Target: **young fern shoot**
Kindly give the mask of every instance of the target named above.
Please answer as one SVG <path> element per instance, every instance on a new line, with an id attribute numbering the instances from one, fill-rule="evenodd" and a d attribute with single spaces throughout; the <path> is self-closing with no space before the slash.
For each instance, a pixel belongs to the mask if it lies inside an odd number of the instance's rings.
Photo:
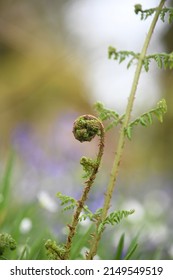
<path id="1" fill-rule="evenodd" d="M 105 227 L 102 227 L 102 230 L 99 230 L 101 224 L 103 224 L 107 217 L 109 208 L 110 208 L 110 204 L 115 187 L 115 184 L 117 177 L 122 156 L 124 150 L 125 140 L 127 134 L 126 132 L 129 125 L 131 114 L 132 108 L 133 110 L 134 101 L 139 80 L 142 68 L 143 67 L 147 51 L 151 38 L 157 22 L 160 15 L 163 7 L 165 3 L 165 0 L 161 0 L 159 6 L 155 9 L 155 13 L 145 40 L 140 54 L 134 55 L 134 53 L 128 53 L 134 57 L 138 61 L 129 97 L 125 113 L 120 130 L 119 139 L 112 168 L 112 169 L 109 181 L 106 192 L 105 197 L 103 208 L 100 220 L 97 224 L 97 228 L 93 234 L 94 237 L 91 245 L 90 250 L 87 255 L 87 259 L 93 259 L 97 252 L 98 245 Z M 109 48 L 109 58 L 113 53 L 112 49 Z M 124 57 L 118 61 L 121 62 L 124 60 Z M 116 59 L 120 56 L 116 56 L 115 59 Z M 126 55 L 127 53 L 123 54 Z M 116 48 L 115 51 L 116 54 Z"/>
<path id="2" fill-rule="evenodd" d="M 87 178 L 81 197 L 78 201 L 68 196 L 63 196 L 60 192 L 56 195 L 61 199 L 62 203 L 60 204 L 64 205 L 70 202 L 70 205 L 67 206 L 65 210 L 72 209 L 70 208 L 75 208 L 71 223 L 67 225 L 69 230 L 69 233 L 67 237 L 66 243 L 60 246 L 56 245 L 55 241 L 48 240 L 45 245 L 49 256 L 54 259 L 59 259 L 64 260 L 70 259 L 70 255 L 73 238 L 76 232 L 77 226 L 80 220 L 80 216 L 83 209 L 87 209 L 85 205 L 88 195 L 93 184 L 100 166 L 104 148 L 104 137 L 105 133 L 103 124 L 99 119 L 94 116 L 90 115 L 83 115 L 78 118 L 74 123 L 73 130 L 74 137 L 81 142 L 91 141 L 95 136 L 98 136 L 100 140 L 99 143 L 99 149 L 95 160 L 85 157 L 81 157 L 80 163 L 83 167 L 85 174 L 84 178 Z"/>
<path id="3" fill-rule="evenodd" d="M 73 215 L 73 218 L 70 226 L 68 224 L 69 232 L 65 246 L 66 252 L 64 255 L 64 259 L 69 259 L 71 246 L 72 244 L 72 240 L 76 232 L 76 228 L 78 224 L 80 215 L 84 207 L 84 205 L 88 197 L 89 192 L 92 186 L 97 174 L 99 167 L 100 166 L 104 148 L 104 134 L 105 134 L 103 125 L 101 121 L 97 118 L 91 115 L 83 115 L 76 120 L 74 124 L 73 131 L 74 136 L 77 140 L 81 142 L 90 141 L 97 135 L 98 135 L 100 139 L 99 146 L 99 150 L 95 161 L 88 158 L 84 157 L 83 156 L 80 162 L 84 169 L 88 178 L 85 182 L 85 186 L 81 197 L 77 202 L 77 206 Z"/>
<path id="4" fill-rule="evenodd" d="M 127 210 L 108 212 L 109 211 L 117 177 L 125 144 L 126 139 L 132 140 L 132 131 L 135 126 L 139 124 L 146 127 L 152 123 L 155 116 L 161 123 L 163 120 L 163 115 L 166 113 L 167 109 L 166 101 L 163 99 L 157 103 L 156 108 L 144 113 L 139 117 L 134 120 L 131 120 L 131 113 L 133 109 L 137 88 L 142 69 L 143 68 L 148 73 L 150 61 L 155 60 L 159 68 L 173 68 L 173 53 L 167 54 L 162 53 L 158 54 L 147 55 L 147 50 L 157 22 L 159 18 L 164 22 L 166 13 L 168 13 L 168 21 L 169 23 L 173 21 L 173 9 L 166 8 L 165 5 L 166 0 L 161 0 L 159 5 L 155 8 L 147 10 L 143 10 L 141 5 L 135 5 L 135 14 L 141 14 L 141 20 L 144 20 L 153 14 L 153 19 L 149 28 L 147 35 L 140 53 L 135 53 L 131 51 L 117 51 L 116 48 L 109 47 L 108 52 L 108 57 L 116 59 L 120 63 L 124 61 L 125 59 L 130 58 L 126 68 L 131 67 L 133 60 L 137 61 L 137 65 L 135 71 L 132 85 L 125 112 L 121 117 L 117 112 L 108 109 L 101 103 L 97 103 L 95 107 L 98 113 L 98 118 L 91 115 L 84 115 L 80 117 L 74 122 L 73 133 L 75 138 L 81 142 L 90 141 L 97 135 L 99 138 L 99 149 L 95 160 L 82 156 L 80 163 L 83 167 L 85 174 L 84 178 L 86 178 L 85 185 L 81 197 L 78 201 L 68 196 L 64 196 L 60 193 L 57 194 L 65 210 L 74 209 L 74 212 L 71 223 L 68 227 L 69 232 L 65 244 L 61 245 L 56 245 L 56 242 L 48 240 L 45 245 L 50 256 L 54 259 L 70 259 L 71 249 L 75 233 L 76 234 L 78 223 L 83 219 L 89 218 L 95 225 L 95 230 L 91 234 L 90 247 L 86 255 L 86 260 L 92 260 L 97 253 L 98 245 L 106 226 L 117 224 L 123 219 L 134 213 L 134 209 L 127 211 Z M 85 205 L 90 191 L 99 169 L 102 158 L 104 146 L 105 131 L 107 131 L 116 125 L 120 125 L 119 136 L 109 180 L 105 195 L 103 206 L 94 213 Z M 129 258 L 138 245 L 135 243 L 128 255 L 127 258 Z M 106 120 L 110 122 L 108 126 L 104 129 L 102 122 Z M 82 211 L 85 213 L 81 215 Z"/>

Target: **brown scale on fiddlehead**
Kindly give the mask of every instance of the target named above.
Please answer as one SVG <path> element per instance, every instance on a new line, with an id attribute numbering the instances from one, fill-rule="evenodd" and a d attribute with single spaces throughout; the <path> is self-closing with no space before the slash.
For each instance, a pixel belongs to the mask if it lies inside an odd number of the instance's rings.
<path id="1" fill-rule="evenodd" d="M 99 138 L 99 146 L 98 155 L 97 153 L 96 159 L 93 160 L 86 157 L 82 157 L 80 162 L 86 174 L 87 180 L 86 182 L 85 180 L 85 185 L 81 198 L 77 201 L 77 205 L 73 215 L 72 221 L 70 225 L 68 225 L 69 231 L 69 232 L 65 246 L 65 252 L 63 258 L 64 259 L 69 259 L 72 242 L 72 240 L 76 232 L 76 228 L 78 224 L 79 220 L 79 217 L 84 206 L 86 200 L 87 200 L 89 192 L 92 186 L 99 168 L 101 161 L 103 153 L 104 147 L 104 127 L 102 123 L 99 119 L 94 116 L 90 115 L 83 115 L 76 119 L 74 123 L 73 130 L 74 137 L 79 141 L 82 142 L 90 141 L 96 136 L 100 137 Z"/>

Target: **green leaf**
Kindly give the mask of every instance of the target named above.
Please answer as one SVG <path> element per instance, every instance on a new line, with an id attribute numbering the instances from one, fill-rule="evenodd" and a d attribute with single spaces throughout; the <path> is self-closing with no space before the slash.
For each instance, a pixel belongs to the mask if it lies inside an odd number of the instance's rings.
<path id="1" fill-rule="evenodd" d="M 125 260 L 129 260 L 132 256 L 136 250 L 138 246 L 137 239 L 138 241 L 138 235 L 140 234 L 137 234 L 132 240 L 130 244 L 126 254 L 124 258 Z"/>
<path id="2" fill-rule="evenodd" d="M 163 65 L 161 55 L 157 54 L 155 57 L 155 59 L 159 68 L 161 69 Z"/>
<path id="3" fill-rule="evenodd" d="M 135 10 L 134 10 L 136 14 L 139 14 L 137 13 L 142 12 L 142 5 L 141 4 L 137 4 L 134 6 Z"/>
<path id="4" fill-rule="evenodd" d="M 152 115 L 149 111 L 147 114 L 146 112 L 146 117 L 148 120 L 148 122 L 151 126 L 152 122 Z"/>
<path id="5" fill-rule="evenodd" d="M 116 254 L 114 259 L 116 260 L 120 260 L 123 252 L 124 247 L 124 243 L 125 235 L 124 232 L 121 236 L 119 241 L 118 244 L 116 251 Z"/>
<path id="6" fill-rule="evenodd" d="M 82 248 L 87 246 L 89 244 L 87 243 L 90 235 L 93 230 L 93 225 L 91 225 L 86 232 L 80 235 L 78 232 L 74 238 L 74 242 L 73 240 L 72 248 L 70 256 L 71 261 L 72 260 L 74 260 L 79 258 L 80 252 Z"/>
<path id="7" fill-rule="evenodd" d="M 16 249 L 16 242 L 12 236 L 10 234 L 6 233 L 0 233 L 0 256 L 2 256 L 7 249 L 14 250 Z"/>
<path id="8" fill-rule="evenodd" d="M 49 239 L 45 242 L 45 246 L 49 259 L 54 260 L 62 260 L 64 257 L 65 252 L 66 254 L 66 249 L 64 245 L 65 244 L 57 244 L 56 241 Z"/>
<path id="9" fill-rule="evenodd" d="M 28 259 L 29 254 L 30 250 L 30 248 L 27 242 L 29 241 L 27 239 L 23 247 L 23 249 L 22 249 L 18 259 L 21 260 Z"/>
<path id="10" fill-rule="evenodd" d="M 1 210 L 6 207 L 9 202 L 10 190 L 10 182 L 12 174 L 12 172 L 14 164 L 14 152 L 11 152 L 11 153 L 6 165 L 5 171 L 3 175 L 2 179 L 0 183 L 0 210 Z"/>
<path id="11" fill-rule="evenodd" d="M 147 73 L 149 70 L 149 65 L 150 61 L 146 56 L 143 61 L 144 68 Z"/>
<path id="12" fill-rule="evenodd" d="M 80 163 L 82 166 L 85 173 L 84 172 L 83 178 L 86 178 L 90 177 L 93 171 L 97 166 L 97 161 L 90 158 L 85 157 L 83 156 L 80 161 Z"/>
<path id="13" fill-rule="evenodd" d="M 163 117 L 164 115 L 167 111 L 167 105 L 165 99 L 161 99 L 157 104 L 156 108 L 153 109 L 148 112 L 147 112 L 143 114 L 139 117 L 133 121 L 129 123 L 129 124 L 125 130 L 125 135 L 127 135 L 128 139 L 131 140 L 132 135 L 132 131 L 133 127 L 137 125 L 137 124 L 141 124 L 141 125 L 146 127 L 151 124 L 152 124 L 153 120 L 153 116 L 156 116 L 158 120 L 162 123 L 163 121 Z"/>
<path id="14" fill-rule="evenodd" d="M 134 58 L 133 58 L 128 62 L 127 67 L 127 69 L 129 69 L 133 62 Z"/>
<path id="15" fill-rule="evenodd" d="M 116 56 L 116 48 L 109 46 L 108 49 L 108 57 L 109 59 L 113 56 L 112 55 Z"/>
<path id="16" fill-rule="evenodd" d="M 169 11 L 169 15 L 168 22 L 171 23 L 173 22 L 173 9 L 170 9 Z"/>
<path id="17" fill-rule="evenodd" d="M 132 127 L 130 124 L 125 130 L 125 135 L 127 135 L 128 139 L 131 140 L 132 136 Z"/>
<path id="18" fill-rule="evenodd" d="M 94 107 L 98 114 L 98 116 L 101 121 L 111 121 L 105 129 L 105 131 L 106 131 L 110 130 L 113 126 L 117 126 L 120 122 L 121 123 L 124 117 L 124 115 L 120 116 L 119 115 L 116 111 L 105 108 L 103 104 L 99 102 L 97 102 L 94 106 Z"/>
<path id="19" fill-rule="evenodd" d="M 143 10 L 141 5 L 140 4 L 136 4 L 138 5 L 135 5 L 135 13 L 138 14 L 140 13 L 141 15 L 141 20 L 146 20 L 147 18 L 155 13 L 157 8 L 154 8 Z M 167 13 L 168 15 L 168 23 L 171 23 L 173 20 L 173 8 L 168 8 L 167 7 L 163 8 L 160 12 L 160 18 L 164 23 L 165 21 L 165 17 Z"/>
<path id="20" fill-rule="evenodd" d="M 134 213 L 135 210 L 134 209 L 127 211 L 128 210 L 115 211 L 109 214 L 103 222 L 101 222 L 98 228 L 98 232 L 100 233 L 104 228 L 106 224 L 114 225 L 115 224 L 119 224 L 122 219 L 125 218 Z"/>
<path id="21" fill-rule="evenodd" d="M 149 62 L 150 64 L 151 60 L 154 60 L 157 64 L 158 68 L 161 69 L 164 67 L 164 69 L 172 69 L 173 57 L 173 52 L 172 52 L 168 54 L 166 53 L 158 53 L 149 55 L 144 58 L 143 63 L 145 70 L 148 71 L 149 69 Z"/>
<path id="22" fill-rule="evenodd" d="M 102 208 L 97 209 L 95 213 L 91 213 L 93 212 L 88 208 L 89 207 L 85 205 L 83 208 L 84 213 L 80 215 L 79 220 L 79 221 L 86 220 L 88 217 L 90 220 L 91 221 L 98 221 L 98 220 L 100 217 L 102 212 Z"/>
<path id="23" fill-rule="evenodd" d="M 124 56 L 122 55 L 119 60 L 119 63 L 123 62 L 125 59 L 126 58 L 124 54 Z"/>
<path id="24" fill-rule="evenodd" d="M 143 126 L 147 126 L 147 121 L 145 120 L 145 116 L 141 116 L 139 120 L 141 125 Z"/>
<path id="25" fill-rule="evenodd" d="M 128 252 L 124 259 L 127 260 L 129 260 L 132 256 L 136 250 L 138 246 L 137 242 L 135 245 L 134 243 L 134 245 L 129 252 L 129 254 Z"/>
<path id="26" fill-rule="evenodd" d="M 77 205 L 77 201 L 73 198 L 69 196 L 64 195 L 63 196 L 61 192 L 59 192 L 55 195 L 61 200 L 61 206 L 66 205 L 68 205 L 64 207 L 63 210 L 64 211 L 72 209 L 75 209 L 73 208 Z"/>
<path id="27" fill-rule="evenodd" d="M 139 59 L 139 53 L 136 53 L 132 51 L 116 51 L 116 49 L 112 47 L 109 47 L 108 52 L 108 57 L 111 58 L 112 58 L 113 55 L 113 59 L 119 61 L 117 62 L 122 63 L 125 59 L 130 57 L 130 56 L 132 57 L 128 63 L 127 65 L 127 69 L 129 68 L 131 64 L 134 59 Z"/>
<path id="28" fill-rule="evenodd" d="M 132 240 L 129 246 L 126 254 L 123 258 L 125 260 L 129 260 L 132 256 L 136 250 L 138 246 L 137 240 L 138 238 L 138 233 Z M 120 260 L 121 260 L 123 255 L 124 245 L 125 238 L 125 234 L 123 233 L 121 236 L 117 246 L 115 258 L 113 259 Z"/>

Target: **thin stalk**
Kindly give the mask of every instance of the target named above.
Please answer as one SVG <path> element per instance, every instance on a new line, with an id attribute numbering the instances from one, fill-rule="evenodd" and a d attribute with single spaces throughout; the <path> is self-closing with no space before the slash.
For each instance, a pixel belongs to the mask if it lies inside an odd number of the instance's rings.
<path id="1" fill-rule="evenodd" d="M 103 155 L 104 145 L 104 135 L 105 133 L 103 125 L 100 121 L 100 120 L 93 116 L 87 115 L 86 116 L 87 119 L 88 117 L 94 119 L 94 120 L 98 127 L 99 125 L 99 135 L 100 139 L 99 144 L 99 149 L 96 160 L 96 165 L 95 165 L 89 178 L 85 183 L 85 186 L 82 194 L 80 199 L 77 202 L 77 206 L 74 212 L 71 224 L 69 225 L 68 226 L 69 230 L 69 234 L 68 234 L 65 246 L 65 253 L 62 259 L 67 260 L 68 258 L 69 260 L 72 243 L 73 238 L 76 232 L 76 230 L 79 220 L 80 215 L 82 211 L 86 200 L 87 200 L 88 196 L 89 193 L 97 174 L 101 161 Z"/>
<path id="2" fill-rule="evenodd" d="M 145 40 L 139 57 L 138 62 L 134 76 L 130 94 L 129 96 L 127 105 L 125 115 L 120 131 L 119 139 L 117 149 L 110 176 L 110 178 L 105 196 L 104 204 L 102 212 L 100 219 L 97 224 L 96 230 L 93 236 L 92 244 L 90 250 L 86 255 L 86 259 L 93 259 L 97 251 L 99 241 L 103 232 L 104 231 L 98 232 L 98 227 L 101 222 L 104 221 L 107 216 L 108 211 L 110 207 L 110 204 L 115 187 L 115 185 L 117 177 L 122 156 L 124 148 L 125 143 L 125 139 L 126 137 L 124 132 L 128 125 L 133 107 L 136 92 L 141 72 L 143 63 L 143 59 L 145 58 L 150 41 L 159 17 L 160 11 L 162 8 L 165 2 L 165 0 L 161 0 L 161 1 L 156 11 Z"/>

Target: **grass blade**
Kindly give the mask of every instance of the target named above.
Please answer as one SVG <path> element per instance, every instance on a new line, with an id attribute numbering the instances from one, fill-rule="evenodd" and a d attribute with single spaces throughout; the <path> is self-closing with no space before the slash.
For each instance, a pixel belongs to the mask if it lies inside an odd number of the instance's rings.
<path id="1" fill-rule="evenodd" d="M 1 194 L 0 201 L 0 211 L 5 208 L 8 203 L 10 194 L 10 183 L 12 172 L 14 160 L 14 154 L 15 153 L 11 152 L 10 156 L 7 162 L 4 174 L 3 175 L 2 179 L 0 183 L 0 196 Z"/>
<path id="2" fill-rule="evenodd" d="M 116 260 L 120 260 L 122 256 L 124 245 L 125 234 L 123 233 L 121 236 L 117 247 L 116 254 L 114 259 Z"/>

